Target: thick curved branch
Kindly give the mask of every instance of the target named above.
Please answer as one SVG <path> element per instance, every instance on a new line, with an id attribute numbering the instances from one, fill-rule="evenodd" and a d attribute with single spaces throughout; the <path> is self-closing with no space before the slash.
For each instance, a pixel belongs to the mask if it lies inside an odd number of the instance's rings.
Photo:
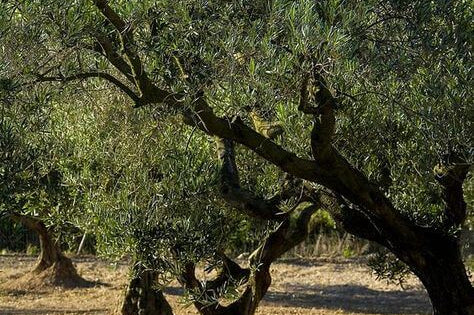
<path id="1" fill-rule="evenodd" d="M 198 97 L 192 106 L 193 110 L 188 110 L 184 113 L 187 123 L 192 124 L 209 134 L 232 140 L 244 145 L 286 172 L 297 177 L 321 184 L 343 196 L 373 219 L 383 223 L 384 232 L 396 235 L 395 239 L 401 242 L 408 243 L 418 241 L 414 231 L 416 227 L 406 218 L 397 211 L 379 188 L 370 182 L 364 174 L 355 168 L 342 156 L 335 149 L 330 159 L 325 159 L 321 161 L 313 161 L 301 158 L 292 153 L 287 151 L 269 139 L 263 136 L 237 119 L 233 120 L 224 119 L 216 116 L 203 97 Z"/>
<path id="2" fill-rule="evenodd" d="M 377 226 L 377 222 L 374 222 L 374 219 L 369 217 L 353 205 L 349 203 L 341 196 L 336 196 L 330 192 L 326 191 L 313 192 L 313 195 L 321 207 L 328 211 L 336 222 L 338 224 L 347 232 L 356 236 L 387 246 L 387 244 L 383 236 Z"/>
<path id="3" fill-rule="evenodd" d="M 255 196 L 246 190 L 241 189 L 238 171 L 235 160 L 234 144 L 231 140 L 216 138 L 217 146 L 218 158 L 221 164 L 221 168 L 220 172 L 221 176 L 221 186 L 220 191 L 226 201 L 233 206 L 248 215 L 256 218 L 281 221 L 286 218 L 286 214 L 279 209 L 276 204 Z"/>
<path id="4" fill-rule="evenodd" d="M 231 120 L 218 117 L 214 113 L 203 97 L 198 97 L 194 103 L 191 109 L 184 111 L 185 123 L 196 126 L 203 131 L 209 134 L 234 141 L 244 145 L 283 170 L 297 177 L 305 179 L 312 180 L 316 174 L 323 173 L 330 174 L 316 164 L 316 162 L 298 157 L 297 155 L 286 150 L 274 142 L 260 134 L 253 129 L 246 125 L 240 119 Z"/>
<path id="5" fill-rule="evenodd" d="M 13 212 L 6 214 L 14 221 L 22 224 L 29 229 L 39 234 L 45 233 L 43 232 L 46 231 L 46 227 L 43 222 L 39 219 L 28 215 L 15 213 Z"/>
<path id="6" fill-rule="evenodd" d="M 120 41 L 120 45 L 125 54 L 125 58 L 120 57 L 112 48 L 114 48 L 107 42 L 111 40 L 104 36 L 100 36 L 97 38 L 102 47 L 105 45 L 104 50 L 109 60 L 111 58 L 116 60 L 117 65 L 120 64 L 120 68 L 123 68 L 128 75 L 132 78 L 134 83 L 140 92 L 140 97 L 144 100 L 141 102 L 145 104 L 150 102 L 150 100 L 145 100 L 148 95 L 152 95 L 157 93 L 162 94 L 161 97 L 165 96 L 164 91 L 157 89 L 155 85 L 152 83 L 147 74 L 140 58 L 134 49 L 135 46 L 133 36 L 133 30 L 131 25 L 123 20 L 108 4 L 108 0 L 94 0 L 94 3 L 99 10 L 104 16 L 116 29 L 119 35 Z M 128 70 L 123 64 L 124 61 L 128 64 Z"/>
<path id="7" fill-rule="evenodd" d="M 130 97 L 136 104 L 140 104 L 141 100 L 136 93 L 118 79 L 111 75 L 107 73 L 101 72 L 87 72 L 85 73 L 79 73 L 74 75 L 68 76 L 48 76 L 38 75 L 35 82 L 52 82 L 50 81 L 66 82 L 91 78 L 101 78 L 106 80 L 112 83 Z"/>
<path id="8" fill-rule="evenodd" d="M 463 184 L 470 169 L 470 165 L 466 163 L 461 164 L 456 164 L 448 167 L 440 165 L 437 165 L 434 169 L 436 179 L 443 188 L 443 199 L 446 203 L 445 214 L 445 223 L 447 227 L 458 226 L 464 223 L 467 216 L 467 209 L 463 194 Z"/>
<path id="9" fill-rule="evenodd" d="M 238 264 L 222 252 L 219 255 L 222 261 L 223 265 L 221 270 L 217 276 L 212 280 L 205 282 L 205 289 L 208 291 L 217 292 L 221 288 L 230 282 L 237 284 L 239 283 L 248 282 L 250 275 L 250 270 L 247 268 L 243 268 Z"/>
<path id="10" fill-rule="evenodd" d="M 230 305 L 225 306 L 219 303 L 218 300 L 220 290 L 224 284 L 225 279 L 229 279 L 228 276 L 216 279 L 216 283 L 210 282 L 206 282 L 203 286 L 195 275 L 195 263 L 187 263 L 184 267 L 181 276 L 178 280 L 184 288 L 192 294 L 193 298 L 193 303 L 200 313 L 205 315 L 226 314 L 242 314 L 241 308 L 243 303 L 244 304 L 251 299 L 250 290 L 247 288 L 246 292 L 235 302 Z M 247 270 L 241 269 L 244 271 L 243 275 L 247 278 L 250 272 Z"/>
<path id="11" fill-rule="evenodd" d="M 308 234 L 316 228 L 317 224 L 312 219 L 318 208 L 313 204 L 306 202 L 301 204 L 292 212 L 291 217 L 287 217 L 262 243 L 262 245 L 250 256 L 251 264 L 254 268 L 250 269 L 242 268 L 236 263 L 220 252 L 223 263 L 223 270 L 214 280 L 206 282 L 204 286 L 200 286 L 194 275 L 194 267 L 192 264 L 183 275 L 182 280 L 188 288 L 192 290 L 200 297 L 210 296 L 215 298 L 215 303 L 210 305 L 200 302 L 198 298 L 194 303 L 200 310 L 202 314 L 240 314 L 249 313 L 249 309 L 255 309 L 267 291 L 271 283 L 270 268 L 272 262 L 306 238 Z M 232 303 L 226 306 L 219 303 L 217 299 L 221 290 L 229 281 L 233 281 L 235 285 L 245 281 L 246 288 L 243 293 Z"/>
<path id="12" fill-rule="evenodd" d="M 215 314 L 211 311 L 215 309 L 220 309 L 225 308 L 219 304 L 215 305 L 216 304 L 209 305 L 206 300 L 207 300 L 207 294 L 210 292 L 205 290 L 201 283 L 197 278 L 195 274 L 196 264 L 189 262 L 185 264 L 178 280 L 183 287 L 194 296 L 193 303 L 197 309 L 199 309 L 202 314 L 208 315 Z"/>
<path id="13" fill-rule="evenodd" d="M 310 114 L 314 116 L 314 125 L 311 134 L 311 140 L 312 154 L 317 161 L 322 161 L 330 158 L 334 150 L 332 147 L 332 140 L 335 129 L 335 117 L 334 110 L 337 103 L 330 90 L 329 90 L 325 81 L 315 70 L 313 75 L 313 79 L 317 83 L 318 90 L 313 98 L 317 105 L 312 107 L 309 103 L 309 93 L 308 89 L 310 84 L 310 79 L 309 74 L 304 74 L 300 92 L 300 103 L 298 109 L 305 114 Z"/>
<path id="14" fill-rule="evenodd" d="M 190 106 L 185 106 L 184 102 L 176 98 L 174 94 L 163 90 L 148 82 L 145 89 L 142 82 L 140 88 L 142 104 L 153 103 L 161 103 L 182 109 L 185 117 L 185 122 L 196 126 L 207 133 L 237 142 L 244 145 L 286 172 L 300 178 L 319 183 L 343 196 L 369 216 L 383 223 L 384 232 L 394 235 L 393 239 L 404 243 L 417 242 L 415 227 L 411 222 L 397 211 L 379 188 L 368 180 L 366 176 L 356 169 L 332 147 L 331 142 L 334 129 L 334 108 L 336 103 L 323 79 L 315 72 L 313 78 L 319 85 L 319 90 L 315 98 L 320 114 L 316 122 L 312 138 L 312 146 L 316 161 L 301 158 L 283 148 L 246 125 L 240 120 L 231 121 L 216 116 L 206 101 L 203 93 L 197 96 Z M 114 54 L 108 53 L 108 58 L 113 64 Z"/>
<path id="15" fill-rule="evenodd" d="M 112 64 L 128 77 L 132 76 L 140 92 L 141 105 L 152 103 L 162 103 L 182 110 L 186 123 L 196 126 L 208 134 L 231 140 L 244 145 L 286 172 L 296 177 L 318 183 L 334 191 L 343 196 L 373 220 L 377 220 L 386 234 L 392 239 L 407 244 L 420 242 L 416 236 L 416 226 L 399 212 L 386 197 L 382 191 L 361 172 L 355 168 L 341 155 L 335 150 L 331 144 L 335 124 L 334 109 L 337 104 L 324 80 L 320 75 L 317 68 L 313 69 L 312 80 L 318 84 L 319 89 L 314 98 L 316 109 L 311 113 L 316 116 L 315 127 L 312 133 L 312 147 L 315 161 L 301 158 L 283 148 L 246 125 L 240 120 L 229 121 L 216 115 L 205 99 L 204 93 L 199 94 L 188 107 L 184 100 L 173 93 L 160 89 L 148 80 L 141 64 L 136 63 L 134 59 L 139 57 L 133 52 L 131 33 L 129 27 L 107 4 L 107 0 L 94 0 L 96 5 L 104 16 L 113 24 L 119 33 L 122 42 L 111 45 L 106 42 L 101 44 L 106 56 Z M 125 59 L 116 53 L 114 48 L 119 45 L 124 45 Z"/>
<path id="16" fill-rule="evenodd" d="M 278 258 L 286 252 L 301 242 L 313 231 L 320 225 L 320 221 L 316 220 L 313 220 L 313 215 L 318 211 L 318 207 L 314 204 L 309 202 L 302 202 L 293 210 L 286 220 L 281 223 L 264 241 L 260 247 L 251 254 L 250 259 L 253 265 L 267 267 Z"/>

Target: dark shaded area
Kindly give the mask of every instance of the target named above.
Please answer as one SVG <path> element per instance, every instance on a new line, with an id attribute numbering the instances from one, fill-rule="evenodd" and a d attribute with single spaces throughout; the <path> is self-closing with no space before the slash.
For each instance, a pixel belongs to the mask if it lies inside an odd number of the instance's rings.
<path id="1" fill-rule="evenodd" d="M 184 294 L 184 291 L 182 287 L 176 287 L 172 286 L 174 287 L 166 287 L 163 291 L 164 293 L 168 295 L 181 296 Z"/>
<path id="2" fill-rule="evenodd" d="M 108 309 L 87 309 L 83 310 L 69 309 L 24 309 L 20 310 L 12 308 L 6 307 L 8 308 L 0 307 L 0 314 L 5 315 L 37 315 L 60 314 L 103 314 L 107 313 Z"/>
<path id="3" fill-rule="evenodd" d="M 268 303 L 291 307 L 310 308 L 322 308 L 348 311 L 356 313 L 405 314 L 403 315 L 416 314 L 431 314 L 432 309 L 426 292 L 420 290 L 400 291 L 377 291 L 363 286 L 355 285 L 338 285 L 332 286 L 314 285 L 310 286 L 294 285 L 287 285 L 287 292 L 269 291 L 263 300 Z"/>
<path id="4" fill-rule="evenodd" d="M 22 224 L 14 222 L 10 219 L 0 218 L 0 250 L 6 250 L 14 252 L 23 252 L 27 250 L 28 245 L 33 245 L 39 248 L 39 239 L 36 233 L 25 228 Z"/>
<path id="5" fill-rule="evenodd" d="M 393 291 L 380 291 L 357 285 L 336 285 L 332 286 L 316 285 L 304 285 L 292 284 L 286 286 L 286 292 L 270 290 L 263 299 L 264 303 L 272 304 L 285 307 L 314 308 L 321 308 L 359 313 L 399 314 L 408 315 L 432 314 L 432 308 L 427 295 L 425 291 L 421 290 Z M 180 296 L 184 293 L 182 288 L 173 286 L 165 288 L 164 293 L 170 295 Z"/>

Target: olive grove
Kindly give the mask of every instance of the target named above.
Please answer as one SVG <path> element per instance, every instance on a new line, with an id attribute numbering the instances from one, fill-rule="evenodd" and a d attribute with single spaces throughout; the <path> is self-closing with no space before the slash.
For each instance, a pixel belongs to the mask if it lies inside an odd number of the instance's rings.
<path id="1" fill-rule="evenodd" d="M 323 205 L 346 231 L 386 247 L 420 279 L 429 294 L 435 314 L 474 314 L 474 291 L 462 259 L 459 235 L 468 215 L 463 185 L 470 177 L 472 158 L 471 54 L 472 14 L 468 1 L 444 2 L 408 1 L 208 1 L 131 1 L 79 0 L 72 3 L 40 0 L 35 1 L 10 1 L 2 4 L 0 26 L 2 57 L 1 76 L 24 91 L 37 86 L 58 90 L 73 85 L 87 91 L 105 87 L 112 103 L 114 94 L 126 95 L 135 110 L 153 116 L 162 128 L 174 128 L 182 122 L 190 127 L 167 138 L 169 148 L 183 147 L 193 156 L 206 141 L 186 143 L 190 132 L 216 139 L 219 167 L 212 170 L 220 180 L 220 193 L 231 207 L 253 217 L 272 222 L 275 227 L 251 258 L 251 268 L 243 269 L 217 250 L 216 255 L 226 273 L 204 286 L 195 276 L 195 259 L 181 259 L 182 248 L 197 240 L 186 238 L 177 245 L 167 233 L 174 228 L 157 228 L 154 221 L 144 235 L 135 238 L 144 249 L 154 240 L 172 240 L 168 256 L 154 269 L 158 270 L 171 258 L 181 263 L 170 266 L 189 292 L 213 292 L 230 278 L 247 284 L 242 294 L 231 304 L 208 307 L 199 300 L 194 301 L 203 314 L 252 314 L 270 283 L 268 265 L 305 236 L 320 216 L 318 209 Z M 241 187 L 238 169 L 239 155 L 249 157 L 249 150 L 286 174 L 275 197 L 262 198 Z M 158 261 L 152 245 L 141 259 L 146 265 Z M 287 196 L 301 196 L 290 206 L 284 204 Z M 215 163 L 215 157 L 202 156 L 206 163 Z M 183 231 L 183 226 L 175 226 L 176 231 Z M 235 143 L 244 147 L 235 150 Z"/>

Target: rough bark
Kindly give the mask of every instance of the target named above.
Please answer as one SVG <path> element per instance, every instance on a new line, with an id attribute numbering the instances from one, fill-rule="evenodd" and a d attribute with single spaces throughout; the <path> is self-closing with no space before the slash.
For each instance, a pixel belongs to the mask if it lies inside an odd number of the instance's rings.
<path id="1" fill-rule="evenodd" d="M 428 228 L 418 228 L 417 233 L 421 246 L 399 243 L 392 239 L 386 239 L 381 231 L 377 229 L 378 223 L 370 220 L 359 211 L 349 206 L 342 200 L 329 193 L 324 193 L 322 199 L 326 209 L 330 210 L 335 219 L 349 232 L 360 237 L 377 242 L 391 250 L 397 257 L 408 265 L 412 271 L 423 283 L 430 297 L 435 315 L 474 315 L 474 289 L 468 277 L 462 258 L 458 237 L 443 231 L 434 231 Z M 446 193 L 445 198 L 458 206 L 464 203 L 460 201 L 456 201 Z M 447 189 L 452 192 L 452 185 Z M 453 207 L 448 203 L 446 207 Z M 454 194 L 459 195 L 457 190 Z M 459 212 L 464 211 L 458 208 Z"/>
<path id="2" fill-rule="evenodd" d="M 435 178 L 443 188 L 443 198 L 446 204 L 445 213 L 445 227 L 448 229 L 453 226 L 460 226 L 465 221 L 467 214 L 467 210 L 466 203 L 463 196 L 463 184 L 470 169 L 470 165 L 461 160 L 457 159 L 458 164 L 446 165 L 439 164 L 434 167 Z"/>
<path id="3" fill-rule="evenodd" d="M 173 315 L 172 308 L 164 296 L 162 291 L 155 288 L 155 282 L 154 284 L 156 274 L 152 271 L 147 270 L 145 271 L 140 271 L 132 277 L 128 286 L 127 290 L 121 310 L 121 315 Z"/>
<path id="4" fill-rule="evenodd" d="M 291 215 L 286 218 L 262 243 L 249 257 L 251 269 L 242 268 L 236 263 L 221 253 L 220 254 L 223 261 L 223 267 L 220 274 L 213 280 L 203 283 L 196 278 L 195 273 L 195 265 L 191 263 L 185 266 L 180 281 L 189 292 L 194 292 L 201 297 L 215 294 L 221 287 L 232 279 L 236 283 L 243 283 L 244 291 L 235 301 L 228 305 L 224 305 L 217 303 L 208 304 L 204 301 L 197 300 L 193 303 L 202 315 L 251 315 L 255 314 L 257 308 L 267 291 L 271 283 L 270 267 L 273 262 L 287 251 L 301 242 L 317 227 L 317 223 L 311 219 L 317 210 L 316 206 L 308 202 L 304 202 L 294 209 Z"/>
<path id="5" fill-rule="evenodd" d="M 442 235 L 427 235 L 430 243 L 426 247 L 421 250 L 414 250 L 407 252 L 402 248 L 397 256 L 406 262 L 413 272 L 417 275 L 424 285 L 430 297 L 435 315 L 474 315 L 474 289 L 467 275 L 466 271 L 459 248 L 458 240 L 453 237 L 449 237 Z"/>
<path id="6" fill-rule="evenodd" d="M 225 200 L 232 206 L 238 209 L 249 216 L 261 219 L 270 220 L 275 220 L 280 221 L 286 219 L 286 214 L 277 207 L 277 202 L 269 201 L 254 195 L 250 192 L 245 190 L 240 187 L 240 181 L 234 155 L 234 145 L 232 141 L 225 139 L 216 139 L 217 146 L 218 158 L 221 163 L 221 180 L 220 191 Z"/>

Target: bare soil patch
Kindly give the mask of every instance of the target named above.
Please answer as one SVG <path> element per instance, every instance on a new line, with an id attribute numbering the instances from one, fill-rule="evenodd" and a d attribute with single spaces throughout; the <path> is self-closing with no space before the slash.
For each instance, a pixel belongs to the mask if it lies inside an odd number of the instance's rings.
<path id="1" fill-rule="evenodd" d="M 276 262 L 272 269 L 273 284 L 258 311 L 258 315 L 284 315 L 288 314 L 309 315 L 362 314 L 367 315 L 392 314 L 402 315 L 425 315 L 431 312 L 430 304 L 426 294 L 420 283 L 414 278 L 409 279 L 404 290 L 398 286 L 381 281 L 377 281 L 368 268 L 362 263 L 351 260 L 330 261 L 324 260 L 298 260 L 292 259 Z M 14 285 L 10 285 L 31 269 L 35 262 L 35 257 L 21 256 L 0 256 L 0 315 L 87 315 L 112 314 L 118 310 L 127 284 L 128 267 L 126 263 L 112 264 L 91 257 L 73 258 L 80 276 L 96 284 L 91 287 L 68 289 L 49 287 L 43 287 L 32 290 L 16 289 Z M 175 311 L 176 315 L 197 314 L 192 306 L 185 308 L 181 298 L 182 290 L 174 283 L 165 293 Z"/>
<path id="2" fill-rule="evenodd" d="M 0 291 L 3 289 L 7 291 L 34 291 L 42 288 L 53 287 L 73 288 L 88 287 L 93 287 L 101 283 L 97 283 L 92 281 L 88 281 L 79 276 L 73 268 L 71 270 L 70 266 L 63 266 L 60 264 L 56 264 L 40 272 L 34 271 L 28 271 L 19 277 L 12 275 L 9 281 L 0 284 Z"/>

